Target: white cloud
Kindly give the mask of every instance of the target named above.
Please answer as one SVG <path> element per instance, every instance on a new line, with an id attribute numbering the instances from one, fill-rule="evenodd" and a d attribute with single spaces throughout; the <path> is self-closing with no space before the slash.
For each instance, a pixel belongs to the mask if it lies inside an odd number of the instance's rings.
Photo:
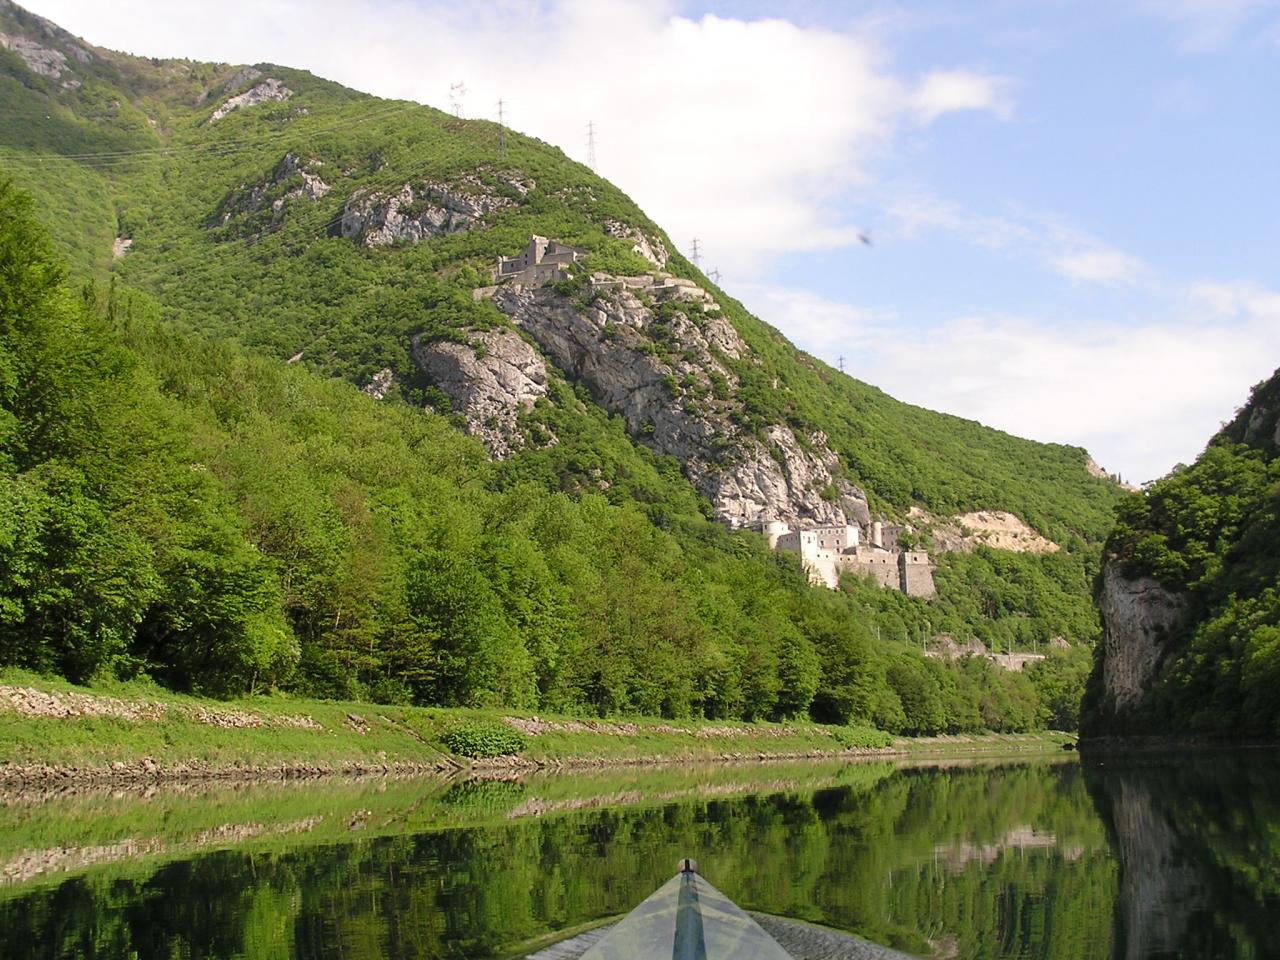
<path id="1" fill-rule="evenodd" d="M 1102 249 L 1088 250 L 1076 253 L 1055 255 L 1049 258 L 1048 263 L 1055 271 L 1072 280 L 1106 284 L 1116 284 L 1131 281 L 1140 271 L 1143 263 L 1137 258 L 1114 249 Z"/>
<path id="2" fill-rule="evenodd" d="M 1007 97 L 1009 81 L 962 70 L 932 72 L 924 77 L 913 98 L 914 106 L 923 120 L 928 122 L 947 112 L 969 110 L 989 110 L 1006 119 L 1012 114 Z"/>
<path id="3" fill-rule="evenodd" d="M 782 19 L 741 20 L 708 15 L 696 20 L 676 15 L 674 3 L 639 0 L 548 0 L 542 3 L 420 4 L 394 0 L 230 0 L 220 3 L 117 0 L 109 4 L 86 4 L 77 0 L 29 0 L 34 9 L 94 42 L 151 55 L 175 55 L 231 62 L 271 61 L 301 67 L 362 90 L 447 106 L 450 84 L 465 80 L 467 115 L 492 118 L 499 96 L 505 100 L 510 125 L 561 146 L 572 156 L 585 161 L 586 123 L 597 124 L 599 170 L 633 196 L 685 249 L 696 234 L 712 265 L 743 271 L 781 253 L 838 247 L 858 242 L 856 226 L 841 219 L 838 200 L 847 188 L 867 181 L 869 161 L 888 149 L 901 126 L 926 123 L 951 110 L 986 110 L 1008 115 L 1008 84 L 965 69 L 929 73 L 919 82 L 891 71 L 879 46 L 867 36 L 799 26 Z"/>
<path id="4" fill-rule="evenodd" d="M 1248 388 L 1280 367 L 1280 293 L 1248 283 L 1200 283 L 1180 291 L 1186 312 L 1171 320 L 1152 320 L 1124 326 L 1083 323 L 1069 329 L 1032 318 L 997 314 L 964 316 L 906 336 L 893 315 L 870 313 L 783 288 L 758 286 L 743 292 L 744 303 L 829 363 L 844 355 L 847 372 L 911 403 L 971 418 L 1018 435 L 1084 446 L 1107 468 L 1136 483 L 1160 476 L 1178 462 L 1190 462 L 1219 427 L 1247 397 Z"/>
<path id="5" fill-rule="evenodd" d="M 885 203 L 885 213 L 893 225 L 893 233 L 906 238 L 914 238 L 931 229 L 945 231 L 977 245 L 995 250 L 1021 248 L 1040 243 L 1037 232 L 1027 225 L 1005 218 L 980 215 L 964 209 L 958 204 L 927 194 L 916 193 L 898 196 Z"/>
<path id="6" fill-rule="evenodd" d="M 1276 25 L 1275 15 L 1280 6 L 1275 0 L 1148 0 L 1143 6 L 1150 14 L 1170 22 L 1178 33 L 1181 47 L 1187 52 L 1200 53 L 1217 51 L 1227 44 L 1251 22 L 1260 23 L 1257 34 L 1266 34 L 1268 21 L 1273 29 Z"/>
<path id="7" fill-rule="evenodd" d="M 901 195 L 885 204 L 885 213 L 892 224 L 894 235 L 913 239 L 931 229 L 952 234 L 973 245 L 1035 260 L 1043 267 L 1072 281 L 1113 286 L 1134 282 L 1147 272 L 1147 266 L 1141 258 L 1108 246 L 1099 239 L 1050 217 L 1029 217 L 1021 220 L 977 214 L 951 202 L 926 194 Z"/>

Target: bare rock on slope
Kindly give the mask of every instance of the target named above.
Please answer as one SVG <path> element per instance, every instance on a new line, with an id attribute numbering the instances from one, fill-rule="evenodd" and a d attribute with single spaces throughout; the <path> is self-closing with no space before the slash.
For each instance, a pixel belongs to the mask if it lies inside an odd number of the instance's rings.
<path id="1" fill-rule="evenodd" d="M 691 307 L 663 316 L 623 284 L 580 303 L 548 287 L 528 289 L 501 287 L 492 302 L 515 322 L 570 379 L 583 383 L 606 410 L 621 415 L 632 435 L 656 451 L 679 459 L 692 483 L 711 501 L 716 517 L 733 525 L 748 525 L 764 516 L 793 523 L 866 523 L 870 516 L 863 493 L 838 477 L 838 459 L 821 434 L 800 438 L 788 425 L 769 425 L 761 437 L 738 426 L 745 410 L 737 398 L 738 378 L 723 358 L 749 355 L 749 350 L 726 319 Z"/>
<path id="2" fill-rule="evenodd" d="M 471 334 L 468 344 L 438 339 L 415 339 L 412 352 L 415 361 L 465 418 L 467 432 L 484 442 L 496 459 L 506 459 L 524 445 L 517 418 L 547 392 L 547 369 L 540 355 L 513 330 L 499 328 Z"/>
<path id="3" fill-rule="evenodd" d="M 243 93 L 232 97 L 215 109 L 208 122 L 215 123 L 236 110 L 248 108 L 266 102 L 279 102 L 288 100 L 294 92 L 278 79 L 267 78 Z"/>
<path id="4" fill-rule="evenodd" d="M 401 242 L 415 243 L 472 229 L 496 212 L 515 205 L 534 187 L 533 183 L 519 176 L 495 174 L 496 185 L 471 174 L 448 182 L 426 179 L 408 183 L 391 193 L 362 189 L 355 192 L 344 205 L 339 225 L 340 235 L 369 247 L 381 246 Z"/>
<path id="5" fill-rule="evenodd" d="M 1104 630 L 1104 651 L 1102 677 L 1102 713 L 1113 716 L 1121 715 L 1137 706 L 1150 690 L 1167 651 L 1168 642 L 1183 620 L 1185 613 L 1185 598 L 1168 590 L 1152 577 L 1131 579 L 1124 575 L 1117 560 L 1105 563 L 1098 603 Z"/>

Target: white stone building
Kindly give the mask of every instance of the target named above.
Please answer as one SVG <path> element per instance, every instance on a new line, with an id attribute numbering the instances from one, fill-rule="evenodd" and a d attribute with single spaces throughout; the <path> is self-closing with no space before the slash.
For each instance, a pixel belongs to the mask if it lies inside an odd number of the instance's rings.
<path id="1" fill-rule="evenodd" d="M 831 525 L 792 530 L 784 522 L 773 520 L 761 520 L 756 526 L 767 538 L 771 548 L 797 553 L 813 581 L 837 589 L 841 574 L 847 571 L 871 577 L 883 587 L 900 590 L 910 596 L 931 597 L 936 595 L 932 574 L 933 566 L 927 554 L 919 551 L 907 552 L 883 546 L 883 524 L 877 520 L 868 525 L 869 543 L 862 543 L 860 527 L 850 525 Z"/>

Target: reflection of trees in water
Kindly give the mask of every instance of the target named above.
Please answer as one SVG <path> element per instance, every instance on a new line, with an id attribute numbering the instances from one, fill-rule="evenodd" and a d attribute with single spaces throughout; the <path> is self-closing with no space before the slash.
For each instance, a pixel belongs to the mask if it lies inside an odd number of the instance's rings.
<path id="1" fill-rule="evenodd" d="M 1110 913 L 1116 887 L 1114 863 L 1078 765 L 1012 764 L 957 768 L 911 768 L 862 777 L 855 772 L 836 785 L 735 798 L 690 797 L 648 806 L 590 809 L 506 822 L 501 810 L 526 798 L 512 785 L 459 787 L 439 801 L 442 815 L 459 807 L 496 812 L 492 825 L 268 852 L 225 851 L 163 866 L 141 879 L 90 873 L 44 891 L 0 901 L 0 955 L 164 958 L 230 956 L 319 958 L 486 957 L 505 954 L 514 943 L 627 910 L 666 880 L 679 856 L 696 854 L 707 877 L 743 907 L 820 921 L 922 954 L 941 942 L 957 957 L 1018 957 L 1072 960 L 1111 953 Z M 941 851 L 978 851 L 949 859 Z"/>
<path id="2" fill-rule="evenodd" d="M 1086 778 L 1120 861 L 1120 886 L 1114 913 L 1115 960 L 1147 960 L 1177 957 L 1272 957 L 1280 947 L 1280 768 L 1273 753 L 1241 753 L 1223 758 L 1164 759 L 1124 757 L 1086 766 Z"/>

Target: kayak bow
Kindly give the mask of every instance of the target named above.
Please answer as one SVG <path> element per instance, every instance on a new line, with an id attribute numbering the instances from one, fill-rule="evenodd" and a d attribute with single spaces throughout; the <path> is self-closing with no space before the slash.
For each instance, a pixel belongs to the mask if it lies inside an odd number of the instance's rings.
<path id="1" fill-rule="evenodd" d="M 791 956 L 750 917 L 701 876 L 693 859 L 685 859 L 680 862 L 679 872 L 619 922 L 583 955 L 581 960 L 740 960 L 792 960 Z"/>

